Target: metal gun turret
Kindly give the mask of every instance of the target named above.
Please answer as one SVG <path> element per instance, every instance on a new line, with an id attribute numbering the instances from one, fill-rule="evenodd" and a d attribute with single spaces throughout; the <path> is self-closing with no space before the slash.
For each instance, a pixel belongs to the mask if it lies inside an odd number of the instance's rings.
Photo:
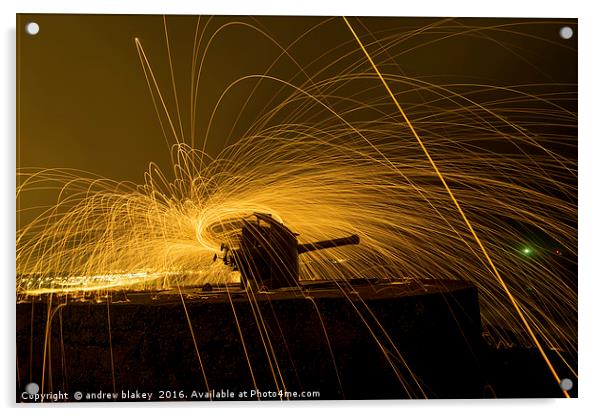
<path id="1" fill-rule="evenodd" d="M 347 237 L 302 244 L 298 244 L 297 235 L 281 223 L 268 214 L 254 213 L 252 219 L 244 219 L 237 249 L 232 249 L 223 243 L 221 247 L 223 262 L 241 273 L 241 285 L 249 287 L 255 290 L 271 290 L 286 287 L 299 287 L 299 255 L 308 252 L 346 245 L 359 244 L 359 237 L 355 234 Z"/>

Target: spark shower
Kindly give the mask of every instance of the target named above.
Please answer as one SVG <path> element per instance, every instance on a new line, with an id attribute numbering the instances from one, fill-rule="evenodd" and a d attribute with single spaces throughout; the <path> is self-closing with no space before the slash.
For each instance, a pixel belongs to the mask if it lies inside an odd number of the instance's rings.
<path id="1" fill-rule="evenodd" d="M 18 129 L 16 290 L 19 303 L 44 296 L 56 304 L 75 301 L 104 302 L 120 293 L 178 291 L 181 295 L 205 285 L 226 286 L 239 282 L 240 274 L 215 259 L 224 244 L 237 246 L 241 221 L 255 213 L 269 214 L 297 234 L 300 244 L 356 233 L 361 244 L 307 253 L 299 262 L 300 281 L 334 281 L 343 286 L 360 277 L 416 283 L 450 279 L 468 282 L 478 289 L 482 322 L 489 345 L 535 348 L 558 383 L 562 374 L 576 376 L 577 336 L 577 128 L 576 42 L 559 37 L 560 28 L 577 25 L 573 20 L 527 19 L 326 18 L 193 16 L 139 16 L 130 18 L 136 34 L 114 16 L 107 18 L 107 42 L 126 39 L 114 55 L 90 58 L 110 61 L 126 54 L 137 75 L 121 93 L 146 90 L 133 99 L 148 112 L 139 136 L 130 118 L 114 130 L 127 151 L 97 133 L 56 140 L 63 145 L 44 155 L 35 144 L 81 128 L 25 128 L 38 120 L 31 68 L 19 72 L 21 88 Z M 19 34 L 19 65 L 24 68 L 41 37 L 73 36 L 52 31 L 50 16 L 39 15 L 41 30 L 37 37 Z M 76 154 L 89 140 L 100 150 L 112 146 L 113 157 L 97 156 L 105 166 L 87 169 Z M 119 73 L 104 71 L 96 82 L 114 90 L 121 82 Z M 110 123 L 105 117 L 116 102 L 94 104 L 97 119 Z M 93 28 L 103 33 L 102 16 L 88 16 Z M 65 97 L 78 97 L 63 73 Z M 144 170 L 127 167 L 129 159 L 148 163 Z M 550 353 L 563 363 L 563 369 L 551 363 Z M 18 23 L 27 23 L 29 16 L 21 15 Z M 50 100 L 61 106 L 61 96 Z"/>

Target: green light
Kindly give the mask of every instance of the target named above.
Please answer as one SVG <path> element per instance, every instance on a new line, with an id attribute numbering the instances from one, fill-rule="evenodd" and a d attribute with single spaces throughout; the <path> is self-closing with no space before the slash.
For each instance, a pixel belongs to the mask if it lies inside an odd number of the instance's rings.
<path id="1" fill-rule="evenodd" d="M 532 253 L 532 249 L 528 247 L 524 247 L 526 248 L 523 248 L 522 253 L 526 255 L 530 255 Z"/>

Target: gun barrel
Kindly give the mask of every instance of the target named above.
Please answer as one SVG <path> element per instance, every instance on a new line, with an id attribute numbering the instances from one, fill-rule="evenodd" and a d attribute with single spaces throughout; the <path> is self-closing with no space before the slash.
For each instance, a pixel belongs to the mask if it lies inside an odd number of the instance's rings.
<path id="1" fill-rule="evenodd" d="M 316 242 L 312 243 L 300 244 L 298 246 L 298 253 L 301 254 L 312 251 L 330 248 L 339 246 L 359 244 L 359 236 L 355 234 L 348 237 L 341 238 L 321 241 Z"/>

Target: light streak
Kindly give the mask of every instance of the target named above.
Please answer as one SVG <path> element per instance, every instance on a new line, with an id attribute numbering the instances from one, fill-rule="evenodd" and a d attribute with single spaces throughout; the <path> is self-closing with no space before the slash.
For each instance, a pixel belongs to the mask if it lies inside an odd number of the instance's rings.
<path id="1" fill-rule="evenodd" d="M 457 209 L 465 223 L 481 250 L 496 277 L 500 283 L 512 303 L 513 306 L 536 346 L 558 384 L 561 380 L 555 369 L 537 338 L 531 326 L 525 317 L 522 309 L 509 289 L 504 279 L 503 279 L 485 247 L 464 212 L 459 202 L 450 188 L 415 129 L 400 105 L 397 99 L 391 90 L 386 81 L 346 17 L 342 17 L 380 79 L 415 138 L 423 151 Z M 531 250 L 527 248 L 522 251 L 526 254 L 530 254 Z M 569 393 L 563 389 L 563 393 L 566 397 L 570 397 Z"/>

